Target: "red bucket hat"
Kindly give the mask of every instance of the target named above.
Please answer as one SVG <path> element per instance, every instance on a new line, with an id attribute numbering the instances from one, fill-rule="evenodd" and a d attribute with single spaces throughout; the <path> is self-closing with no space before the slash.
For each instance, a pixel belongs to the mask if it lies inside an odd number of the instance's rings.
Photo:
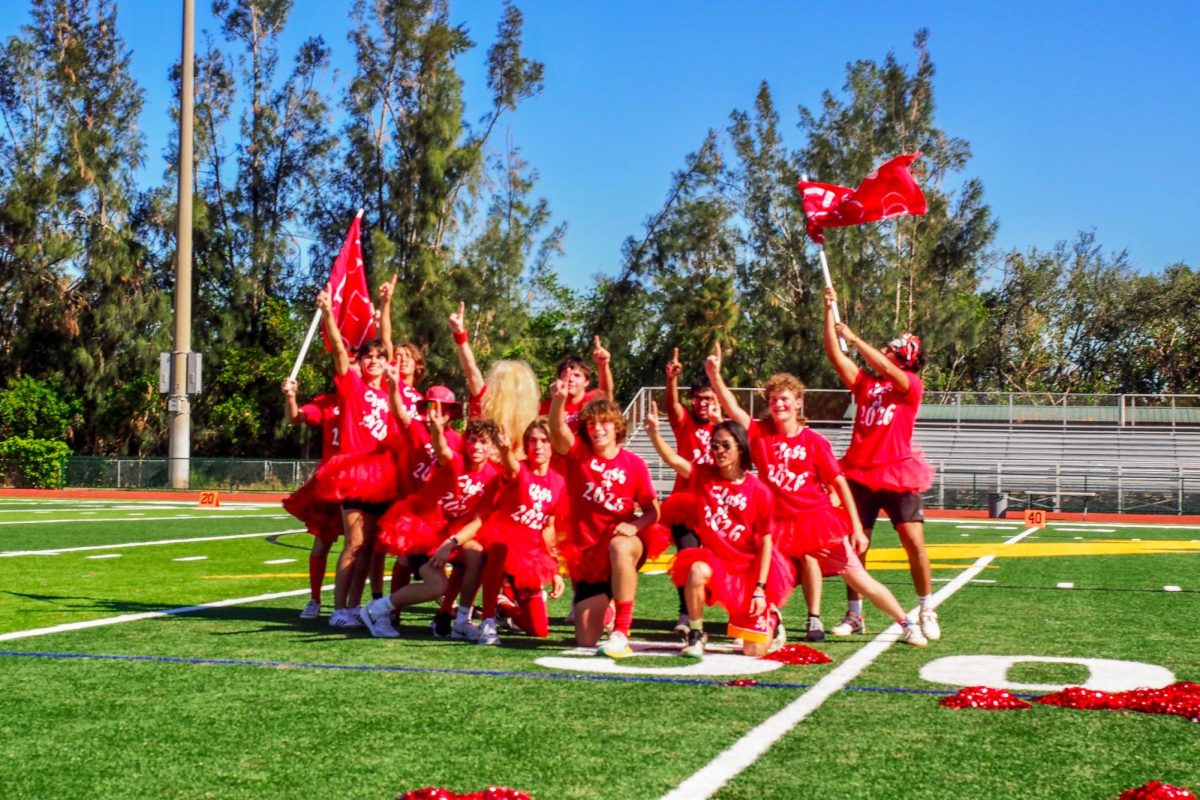
<path id="1" fill-rule="evenodd" d="M 914 334 L 905 332 L 888 343 L 904 368 L 911 370 L 915 369 L 922 352 L 920 338 Z"/>

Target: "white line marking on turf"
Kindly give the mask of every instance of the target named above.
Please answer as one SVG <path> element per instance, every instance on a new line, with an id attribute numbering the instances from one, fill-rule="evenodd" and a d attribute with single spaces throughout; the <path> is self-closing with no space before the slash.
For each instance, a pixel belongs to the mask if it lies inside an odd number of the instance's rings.
<path id="1" fill-rule="evenodd" d="M 106 519 L 88 520 L 88 524 L 100 522 L 167 521 L 195 519 L 213 519 L 212 515 L 195 514 L 155 517 L 145 517 L 127 516 Z M 0 525 L 68 524 L 71 520 L 52 519 L 38 520 L 12 521 L 13 520 L 0 521 Z M 271 519 L 276 518 L 260 514 L 245 514 L 241 515 L 223 515 L 220 519 Z"/>
<path id="2" fill-rule="evenodd" d="M 1055 526 L 1056 530 L 1067 532 L 1095 532 L 1108 533 L 1115 532 L 1116 528 L 1092 527 L 1077 527 Z"/>
<path id="3" fill-rule="evenodd" d="M 114 553 L 109 553 L 107 554 L 103 554 L 87 556 L 85 558 L 90 560 L 109 559 L 116 558 L 120 558 L 122 554 Z"/>
<path id="4" fill-rule="evenodd" d="M 55 555 L 63 553 L 162 545 L 184 544 L 189 543 L 232 540 L 252 538 L 263 538 L 288 534 L 305 532 L 305 529 L 288 529 L 281 531 L 230 535 L 136 542 L 42 550 L 16 551 L 8 551 L 0 552 L 0 557 L 9 557 L 39 555 Z"/>
<path id="5" fill-rule="evenodd" d="M 1163 585 L 1163 590 L 1167 592 L 1179 592 L 1183 590 L 1180 586 L 1172 585 Z"/>
<path id="6" fill-rule="evenodd" d="M 267 560 L 262 563 L 269 565 L 278 565 L 291 563 L 295 563 L 298 559 L 290 558 L 286 558 L 280 559 Z"/>
<path id="7" fill-rule="evenodd" d="M 181 562 L 187 562 L 207 560 L 208 556 L 191 556 L 187 557 L 176 558 L 172 561 Z"/>
<path id="8" fill-rule="evenodd" d="M 288 597 L 307 595 L 311 590 L 305 589 L 295 590 L 217 601 L 206 604 L 110 617 L 0 634 L 0 641 L 9 641 L 92 628 L 161 617 L 178 615 L 217 608 L 221 608 Z M 333 586 L 322 586 L 322 591 L 331 591 Z"/>
<path id="9" fill-rule="evenodd" d="M 1004 541 L 1003 544 L 1008 545 L 1015 544 L 1038 530 L 1040 530 L 1036 526 L 1026 529 L 1021 533 Z"/>
<path id="10" fill-rule="evenodd" d="M 663 797 L 662 800 L 704 800 L 712 796 L 731 779 L 758 760 L 772 745 L 823 704 L 826 699 L 849 683 L 897 640 L 900 629 L 895 623 L 825 676 L 796 700 L 747 733 L 708 764 Z M 930 606 L 935 608 L 983 570 L 995 557 L 987 554 L 932 596 Z"/>
<path id="11" fill-rule="evenodd" d="M 1060 582 L 1056 584 L 1056 588 L 1063 589 L 1073 589 L 1075 586 L 1073 582 Z"/>
<path id="12" fill-rule="evenodd" d="M 992 579 L 975 579 L 970 582 L 978 584 L 993 584 L 997 582 Z"/>

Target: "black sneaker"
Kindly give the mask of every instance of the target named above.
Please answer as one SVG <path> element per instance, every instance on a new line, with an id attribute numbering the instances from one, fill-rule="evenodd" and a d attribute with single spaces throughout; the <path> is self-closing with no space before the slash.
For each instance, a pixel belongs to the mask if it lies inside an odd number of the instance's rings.
<path id="1" fill-rule="evenodd" d="M 687 638 L 687 642 L 682 650 L 681 655 L 695 658 L 702 658 L 704 654 L 706 644 L 708 640 L 707 636 L 702 630 L 694 629 L 690 629 Z"/>
<path id="2" fill-rule="evenodd" d="M 826 636 L 823 624 L 819 617 L 809 614 L 807 622 L 807 630 L 805 640 L 809 642 L 823 642 Z"/>
<path id="3" fill-rule="evenodd" d="M 453 618 L 451 614 L 438 611 L 434 616 L 431 626 L 433 634 L 435 638 L 448 638 L 451 633 Z"/>

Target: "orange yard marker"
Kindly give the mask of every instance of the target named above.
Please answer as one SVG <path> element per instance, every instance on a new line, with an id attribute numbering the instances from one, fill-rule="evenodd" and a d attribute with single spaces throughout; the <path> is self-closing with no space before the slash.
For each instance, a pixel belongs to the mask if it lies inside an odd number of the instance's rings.
<path id="1" fill-rule="evenodd" d="M 1027 509 L 1025 512 L 1025 524 L 1027 528 L 1034 527 L 1041 529 L 1046 528 L 1046 512 L 1041 509 Z"/>
<path id="2" fill-rule="evenodd" d="M 198 505 L 201 507 L 216 508 L 220 507 L 219 493 L 215 491 L 206 491 L 200 493 Z"/>

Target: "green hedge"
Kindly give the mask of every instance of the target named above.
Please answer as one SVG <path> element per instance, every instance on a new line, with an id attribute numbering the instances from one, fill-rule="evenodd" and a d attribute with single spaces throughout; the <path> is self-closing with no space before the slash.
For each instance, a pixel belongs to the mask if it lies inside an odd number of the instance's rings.
<path id="1" fill-rule="evenodd" d="M 5 483 L 21 488 L 37 488 L 54 489 L 63 488 L 66 462 L 71 450 L 64 442 L 33 438 L 11 437 L 0 442 L 0 473 Z"/>

